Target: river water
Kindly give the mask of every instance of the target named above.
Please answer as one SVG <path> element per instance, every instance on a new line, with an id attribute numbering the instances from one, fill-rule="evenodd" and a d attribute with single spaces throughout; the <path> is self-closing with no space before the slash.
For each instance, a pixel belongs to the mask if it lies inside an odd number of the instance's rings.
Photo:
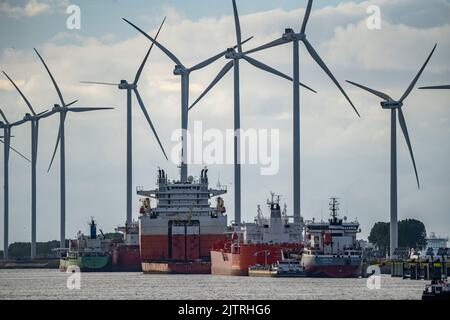
<path id="1" fill-rule="evenodd" d="M 297 278 L 286 279 L 278 278 L 231 277 L 204 275 L 146 275 L 139 273 L 80 273 L 80 281 L 68 281 L 70 274 L 62 273 L 56 270 L 0 270 L 0 299 L 104 299 L 108 300 L 115 299 L 212 299 L 216 300 L 225 299 L 272 299 L 279 300 L 320 299 L 324 300 L 339 299 L 349 300 L 360 299 L 366 300 L 377 299 L 421 299 L 422 290 L 427 282 L 423 281 L 404 280 L 384 275 L 381 276 L 379 289 L 367 289 L 367 279 L 331 279 Z M 75 284 L 80 283 L 80 289 L 68 289 L 68 285 L 73 288 Z"/>

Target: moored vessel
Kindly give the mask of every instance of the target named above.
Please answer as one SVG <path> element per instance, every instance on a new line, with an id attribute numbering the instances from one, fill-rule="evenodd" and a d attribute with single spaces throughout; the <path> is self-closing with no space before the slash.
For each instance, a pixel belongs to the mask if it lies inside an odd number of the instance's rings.
<path id="1" fill-rule="evenodd" d="M 227 223 L 226 211 L 223 200 L 220 196 L 226 193 L 226 188 L 220 187 L 216 189 L 209 188 L 208 171 L 205 167 L 201 172 L 201 177 L 197 180 L 190 176 L 185 182 L 169 180 L 164 170 L 158 170 L 157 189 L 148 191 L 138 189 L 138 194 L 142 196 L 139 223 L 139 236 L 142 271 L 146 273 L 172 273 L 203 274 L 211 272 L 211 266 L 210 251 L 214 243 L 225 239 Z M 216 197 L 216 208 L 210 205 L 211 197 Z M 151 199 L 156 200 L 156 207 L 151 207 Z"/>
<path id="2" fill-rule="evenodd" d="M 79 231 L 76 240 L 69 240 L 69 249 L 60 260 L 60 271 L 64 272 L 71 268 L 79 268 L 79 270 L 84 272 L 105 271 L 109 271 L 111 264 L 111 256 L 110 252 L 111 248 L 111 240 L 106 239 L 102 236 L 97 236 L 97 225 L 93 217 L 89 223 L 90 231 L 90 235 L 86 236 Z"/>
<path id="3" fill-rule="evenodd" d="M 289 222 L 291 217 L 287 216 L 286 206 L 281 212 L 280 203 L 280 197 L 272 193 L 272 199 L 267 201 L 270 211 L 270 218 L 264 217 L 259 206 L 257 215 L 254 223 L 244 223 L 240 225 L 234 226 L 232 230 L 227 233 L 227 239 L 216 243 L 211 251 L 212 274 L 219 275 L 248 276 L 249 267 L 255 265 L 270 265 L 275 264 L 283 259 L 283 255 L 288 255 L 301 252 L 303 247 L 302 242 L 302 223 Z"/>
<path id="4" fill-rule="evenodd" d="M 300 264 L 299 260 L 295 259 L 285 259 L 278 261 L 273 265 L 258 265 L 250 266 L 248 270 L 249 276 L 254 277 L 271 277 L 286 278 L 305 277 L 306 275 L 304 269 Z"/>
<path id="5" fill-rule="evenodd" d="M 134 221 L 130 223 L 126 223 L 124 227 L 120 227 L 116 229 L 116 232 L 122 233 L 124 237 L 122 241 L 114 243 L 112 247 L 112 267 L 114 271 L 129 272 L 142 271 L 141 262 L 139 240 L 139 227 L 138 222 Z"/>
<path id="6" fill-rule="evenodd" d="M 330 204 L 331 218 L 326 222 L 323 221 L 319 222 L 314 221 L 306 223 L 307 242 L 306 247 L 302 254 L 301 260 L 301 264 L 305 269 L 308 276 L 317 277 L 327 277 L 340 278 L 357 277 L 361 275 L 362 259 L 362 252 L 358 246 L 356 239 L 356 235 L 360 230 L 358 221 L 348 222 L 346 218 L 342 219 L 338 218 L 339 203 L 337 198 L 332 198 Z"/>

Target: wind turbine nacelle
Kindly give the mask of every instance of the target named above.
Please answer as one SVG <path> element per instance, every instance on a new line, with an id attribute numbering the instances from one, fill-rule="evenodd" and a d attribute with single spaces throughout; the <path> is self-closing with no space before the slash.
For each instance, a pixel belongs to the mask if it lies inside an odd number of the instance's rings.
<path id="1" fill-rule="evenodd" d="M 241 53 L 237 53 L 235 49 L 233 48 L 229 48 L 228 47 L 227 52 L 225 56 L 226 59 L 232 59 L 239 58 L 239 55 L 243 56 L 242 55 Z"/>
<path id="2" fill-rule="evenodd" d="M 32 117 L 30 113 L 26 113 L 24 117 L 24 120 L 31 120 Z"/>
<path id="3" fill-rule="evenodd" d="M 178 76 L 183 74 L 185 72 L 185 68 L 184 67 L 180 65 L 176 65 L 173 72 L 174 75 L 178 75 Z"/>
<path id="4" fill-rule="evenodd" d="M 383 109 L 397 109 L 403 106 L 403 103 L 396 101 L 382 101 L 380 104 Z"/>
<path id="5" fill-rule="evenodd" d="M 121 80 L 119 86 L 118 85 L 119 89 L 127 89 L 128 85 L 128 82 L 125 80 Z"/>
<path id="6" fill-rule="evenodd" d="M 292 41 L 299 37 L 298 36 L 292 28 L 287 28 L 286 27 L 285 32 L 282 37 L 285 41 Z M 296 39 L 299 40 L 301 39 Z"/>
<path id="7" fill-rule="evenodd" d="M 61 110 L 61 106 L 56 104 L 55 104 L 52 110 L 53 111 L 57 111 Z"/>
<path id="8" fill-rule="evenodd" d="M 291 28 L 286 28 L 285 30 L 285 34 L 291 34 L 295 33 L 293 29 Z"/>

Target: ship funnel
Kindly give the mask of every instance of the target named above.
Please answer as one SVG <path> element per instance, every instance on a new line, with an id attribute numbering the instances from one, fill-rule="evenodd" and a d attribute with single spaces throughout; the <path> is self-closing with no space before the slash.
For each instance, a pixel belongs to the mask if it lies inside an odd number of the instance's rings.
<path id="1" fill-rule="evenodd" d="M 90 225 L 90 238 L 92 239 L 96 239 L 97 237 L 97 232 L 96 227 L 97 227 L 95 222 L 93 218 L 91 218 L 91 221 L 89 225 Z"/>

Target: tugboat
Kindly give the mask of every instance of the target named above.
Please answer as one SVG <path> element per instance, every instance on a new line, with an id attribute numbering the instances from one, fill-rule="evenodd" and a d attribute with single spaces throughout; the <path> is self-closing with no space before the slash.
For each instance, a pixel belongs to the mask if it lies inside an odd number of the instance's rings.
<path id="1" fill-rule="evenodd" d="M 284 260 L 278 261 L 274 264 L 269 266 L 263 265 L 259 265 L 250 266 L 248 270 L 249 276 L 254 277 L 278 277 L 282 278 L 291 277 L 305 277 L 306 273 L 304 272 L 304 268 L 300 265 L 299 261 L 295 259 L 282 259 Z"/>
<path id="2" fill-rule="evenodd" d="M 86 236 L 79 231 L 76 240 L 69 240 L 69 250 L 60 260 L 60 271 L 65 272 L 72 267 L 76 267 L 80 269 L 80 271 L 86 272 L 101 271 L 108 271 L 111 263 L 111 240 L 105 239 L 104 236 L 97 236 L 97 225 L 94 219 L 92 217 L 91 220 L 88 224 L 90 228 L 90 235 Z"/>
<path id="3" fill-rule="evenodd" d="M 423 292 L 422 296 L 422 300 L 445 300 L 450 301 L 450 286 L 446 277 L 445 278 L 443 277 L 440 281 L 436 280 L 432 280 L 431 284 L 426 286 L 425 290 Z"/>
<path id="4" fill-rule="evenodd" d="M 232 226 L 233 229 L 227 233 L 227 240 L 215 243 L 211 253 L 212 275 L 221 275 L 244 276 L 249 275 L 249 267 L 256 265 L 272 265 L 283 259 L 283 254 L 298 254 L 303 250 L 302 237 L 303 223 L 290 222 L 291 217 L 287 216 L 287 212 L 286 205 L 283 212 L 280 207 L 280 197 L 272 193 L 272 200 L 267 200 L 267 204 L 270 209 L 270 218 L 264 217 L 259 205 L 255 222 Z"/>
<path id="5" fill-rule="evenodd" d="M 361 274 L 362 260 L 362 252 L 358 246 L 356 239 L 356 234 L 360 231 L 358 222 L 345 222 L 347 218 L 341 219 L 338 218 L 339 203 L 337 198 L 331 198 L 330 206 L 331 218 L 326 222 L 317 222 L 313 221 L 306 224 L 307 240 L 307 245 L 301 257 L 301 264 L 305 269 L 308 276 L 315 277 L 325 277 L 340 278 L 357 277 Z"/>

